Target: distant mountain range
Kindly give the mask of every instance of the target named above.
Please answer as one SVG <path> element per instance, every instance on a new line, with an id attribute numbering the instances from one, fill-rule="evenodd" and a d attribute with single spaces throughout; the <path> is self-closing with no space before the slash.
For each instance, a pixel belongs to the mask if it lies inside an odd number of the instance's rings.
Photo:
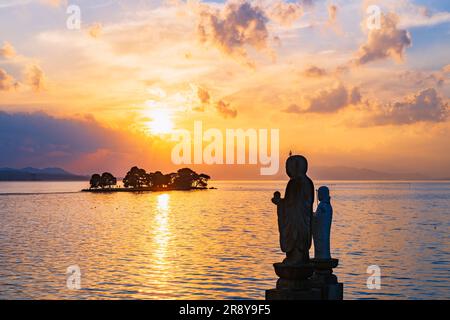
<path id="1" fill-rule="evenodd" d="M 334 167 L 312 167 L 309 171 L 308 175 L 314 180 L 354 180 L 358 181 L 365 180 L 430 180 L 434 179 L 419 173 L 390 173 L 363 168 L 339 167 Z M 0 181 L 84 181 L 89 180 L 88 176 L 77 175 L 66 171 L 60 168 L 47 168 L 41 169 L 30 167 L 20 169 L 8 168 L 0 168 Z M 271 180 L 282 179 L 286 179 L 286 174 L 280 169 L 280 173 L 275 176 L 270 176 L 262 177 Z M 249 171 L 250 176 L 245 179 L 254 179 Z M 435 179 L 438 180 L 450 180 L 450 179 Z"/>
<path id="2" fill-rule="evenodd" d="M 430 180 L 430 177 L 424 175 L 419 173 L 389 173 L 378 171 L 362 168 L 340 167 L 318 167 L 314 168 L 311 168 L 309 175 L 316 180 Z"/>
<path id="3" fill-rule="evenodd" d="M 0 168 L 0 181 L 82 181 L 89 180 L 89 177 L 85 176 L 76 175 L 66 171 L 60 168 L 47 168 L 41 169 L 30 167 L 20 169 L 10 168 Z"/>

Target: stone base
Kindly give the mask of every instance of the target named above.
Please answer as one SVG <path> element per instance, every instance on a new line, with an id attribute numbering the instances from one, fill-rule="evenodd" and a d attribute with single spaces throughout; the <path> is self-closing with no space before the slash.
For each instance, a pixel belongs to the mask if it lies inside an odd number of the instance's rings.
<path id="1" fill-rule="evenodd" d="M 326 296 L 326 300 L 343 300 L 343 283 L 336 283 L 338 284 L 329 285 L 327 289 Z"/>
<path id="2" fill-rule="evenodd" d="M 275 273 L 279 276 L 276 285 L 276 289 L 266 290 L 266 300 L 343 300 L 343 284 L 338 282 L 337 276 L 333 274 L 333 268 L 337 267 L 339 260 L 335 259 L 324 260 L 312 259 L 309 262 L 297 265 L 288 265 L 281 263 L 274 264 Z"/>
<path id="3" fill-rule="evenodd" d="M 277 276 L 283 279 L 296 280 L 302 280 L 307 279 L 313 275 L 314 270 L 312 265 L 308 263 L 309 264 L 293 265 L 288 265 L 281 263 L 274 263 L 274 269 Z"/>
<path id="4" fill-rule="evenodd" d="M 332 270 L 332 269 L 337 267 L 339 263 L 339 259 L 317 259 L 313 258 L 315 259 L 311 259 L 310 262 L 316 270 Z"/>
<path id="5" fill-rule="evenodd" d="M 266 290 L 265 299 L 268 300 L 343 300 L 343 283 L 337 283 L 335 284 L 329 284 L 318 287 L 305 288 L 304 290 L 288 289 L 276 289 Z"/>

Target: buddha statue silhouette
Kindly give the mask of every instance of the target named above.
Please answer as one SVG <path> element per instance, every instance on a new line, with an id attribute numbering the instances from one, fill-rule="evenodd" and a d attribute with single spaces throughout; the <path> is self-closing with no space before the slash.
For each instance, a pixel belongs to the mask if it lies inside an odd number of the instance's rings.
<path id="1" fill-rule="evenodd" d="M 290 179 L 287 185 L 284 200 L 281 196 L 280 192 L 275 192 L 272 201 L 277 207 L 278 224 L 280 236 L 280 244 L 281 250 L 287 255 L 282 264 L 291 265 L 300 265 L 309 261 L 309 251 L 312 241 L 312 226 L 313 206 L 315 194 L 313 181 L 307 176 L 308 164 L 307 159 L 299 155 L 289 156 L 286 162 L 286 172 Z"/>

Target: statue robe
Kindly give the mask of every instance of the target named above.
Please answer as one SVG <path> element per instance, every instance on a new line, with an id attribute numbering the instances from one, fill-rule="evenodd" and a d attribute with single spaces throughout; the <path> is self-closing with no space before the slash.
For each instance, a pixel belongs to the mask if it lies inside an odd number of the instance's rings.
<path id="1" fill-rule="evenodd" d="M 314 197 L 315 196 L 313 182 L 304 174 L 297 175 L 293 178 L 291 178 L 286 188 L 285 197 L 280 203 L 277 208 L 278 222 L 280 237 L 280 246 L 282 251 L 286 253 L 288 262 L 306 262 L 309 258 L 309 250 L 311 246 L 312 238 L 312 220 Z M 298 257 L 290 258 L 294 255 L 298 255 Z"/>
<path id="2" fill-rule="evenodd" d="M 314 258 L 319 259 L 331 259 L 330 246 L 330 236 L 332 220 L 333 210 L 329 198 L 328 198 L 320 202 L 316 212 L 313 216 L 313 228 L 314 250 L 315 254 Z"/>

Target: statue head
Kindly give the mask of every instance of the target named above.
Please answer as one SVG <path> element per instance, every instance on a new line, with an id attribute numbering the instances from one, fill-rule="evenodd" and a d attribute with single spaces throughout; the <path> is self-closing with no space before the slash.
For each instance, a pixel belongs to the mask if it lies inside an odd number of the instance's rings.
<path id="1" fill-rule="evenodd" d="M 294 155 L 296 156 L 291 156 L 287 159 L 286 164 L 286 171 L 287 175 L 291 178 L 294 178 L 307 175 L 306 174 L 308 169 L 308 164 L 307 160 L 304 156 L 298 155 Z"/>
<path id="2" fill-rule="evenodd" d="M 330 201 L 330 193 L 329 188 L 325 186 L 321 186 L 318 190 L 318 197 L 319 201 Z"/>

